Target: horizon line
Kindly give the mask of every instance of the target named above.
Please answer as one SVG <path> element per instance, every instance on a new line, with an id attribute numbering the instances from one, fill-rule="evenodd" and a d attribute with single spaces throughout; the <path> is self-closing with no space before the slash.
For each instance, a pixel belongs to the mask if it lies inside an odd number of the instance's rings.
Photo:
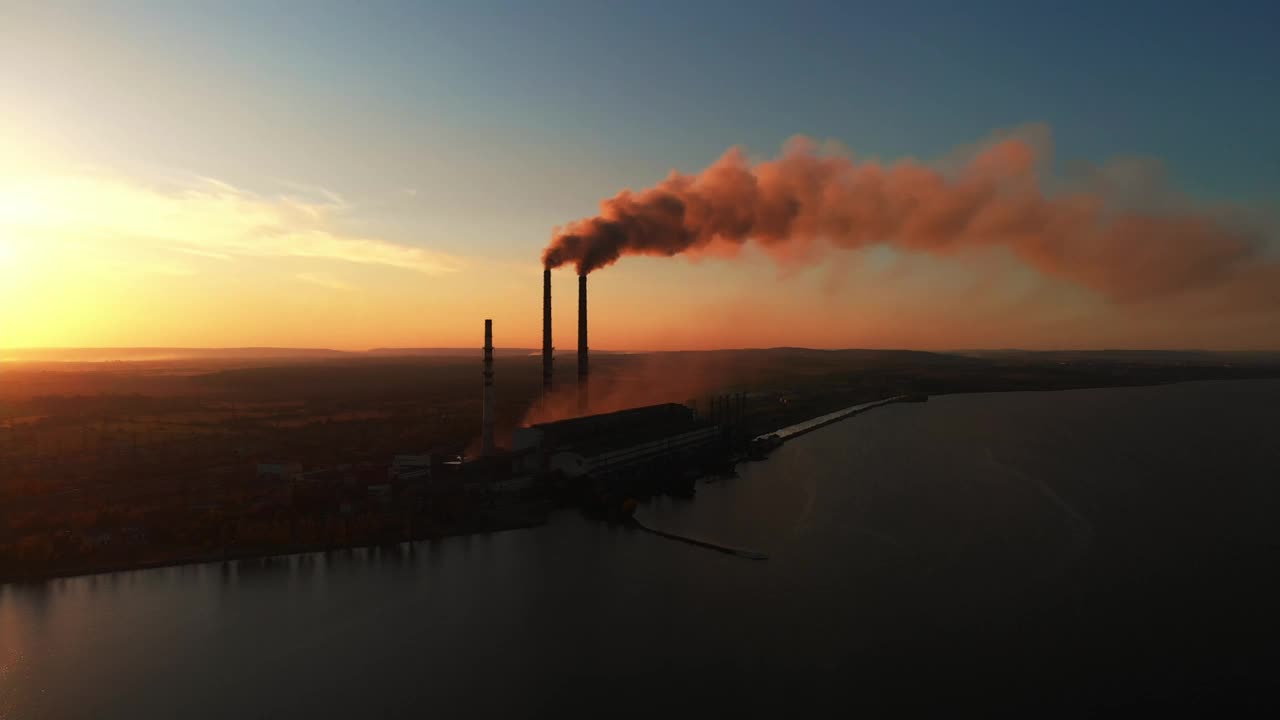
<path id="1" fill-rule="evenodd" d="M 1014 346 L 980 346 L 941 348 L 922 348 L 883 346 L 856 346 L 822 347 L 798 345 L 774 345 L 770 346 L 737 346 L 733 347 L 665 349 L 639 348 L 620 349 L 592 348 L 592 352 L 615 354 L 638 354 L 642 353 L 801 350 L 824 352 L 855 351 L 949 353 L 982 352 L 1143 352 L 1254 353 L 1280 353 L 1280 348 L 1139 347 L 1074 347 L 1030 348 Z M 381 352 L 413 352 L 483 350 L 482 346 L 454 345 L 426 346 L 379 346 L 356 349 L 346 349 L 318 346 L 282 346 L 260 345 L 226 346 L 195 346 L 123 345 L 119 346 L 32 346 L 0 348 L 0 356 L 6 353 L 67 352 L 266 352 L 327 353 L 357 355 Z M 541 353 L 541 348 L 536 346 L 494 346 L 498 351 Z M 577 351 L 569 350 L 565 354 L 574 355 Z"/>

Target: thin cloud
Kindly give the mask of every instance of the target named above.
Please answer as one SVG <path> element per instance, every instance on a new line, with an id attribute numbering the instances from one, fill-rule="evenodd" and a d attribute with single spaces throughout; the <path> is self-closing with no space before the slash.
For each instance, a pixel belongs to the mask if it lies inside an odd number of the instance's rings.
<path id="1" fill-rule="evenodd" d="M 295 275 L 298 280 L 332 290 L 345 291 L 354 289 L 350 284 L 328 273 L 312 272 L 307 273 L 299 273 Z"/>
<path id="2" fill-rule="evenodd" d="M 318 185 L 312 185 L 274 177 L 273 182 L 296 193 L 302 193 L 305 197 L 320 198 L 324 204 L 335 207 L 343 207 L 348 205 L 347 201 L 338 193 Z"/>
<path id="3" fill-rule="evenodd" d="M 228 254 L 193 248 L 181 247 L 173 247 L 174 251 L 205 258 L 227 261 L 234 259 Z"/>
<path id="4" fill-rule="evenodd" d="M 341 221 L 345 205 L 292 198 L 257 195 L 208 177 L 185 187 L 156 188 L 113 177 L 85 174 L 24 178 L 22 183 L 0 184 L 0 231 L 15 237 L 50 238 L 112 246 L 103 249 L 135 250 L 142 246 L 164 248 L 217 259 L 283 257 L 307 258 L 392 267 L 433 276 L 458 271 L 464 263 L 455 256 L 346 231 Z"/>

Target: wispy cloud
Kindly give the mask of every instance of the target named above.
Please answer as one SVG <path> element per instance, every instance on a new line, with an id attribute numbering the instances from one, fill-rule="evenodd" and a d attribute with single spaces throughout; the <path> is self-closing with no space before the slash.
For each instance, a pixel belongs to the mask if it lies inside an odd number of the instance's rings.
<path id="1" fill-rule="evenodd" d="M 301 281 L 329 289 L 341 291 L 347 291 L 353 289 L 351 285 L 344 281 L 334 276 L 327 273 L 315 272 L 308 272 L 306 273 L 299 273 L 294 277 Z"/>
<path id="2" fill-rule="evenodd" d="M 185 277 L 197 274 L 197 271 L 192 267 L 180 264 L 159 262 L 150 262 L 141 264 L 133 263 L 127 268 L 132 270 L 157 275 L 162 275 L 176 277 Z"/>
<path id="3" fill-rule="evenodd" d="M 220 260 L 233 260 L 232 256 L 225 253 L 216 252 L 194 248 L 184 247 L 179 246 L 172 249 L 178 252 L 201 257 Z"/>
<path id="4" fill-rule="evenodd" d="M 278 178 L 274 178 L 273 182 L 295 193 L 302 193 L 303 197 L 317 198 L 326 205 L 337 207 L 347 206 L 347 202 L 339 193 L 320 186 L 307 184 Z"/>
<path id="5" fill-rule="evenodd" d="M 80 243 L 113 244 L 121 249 L 139 246 L 160 247 L 216 259 L 294 257 L 393 267 L 431 275 L 454 272 L 463 266 L 459 258 L 420 247 L 349 233 L 341 221 L 346 205 L 333 193 L 320 201 L 257 195 L 207 177 L 187 186 L 156 188 L 109 176 L 85 174 L 23 178 L 21 183 L 0 184 L 0 233 Z"/>

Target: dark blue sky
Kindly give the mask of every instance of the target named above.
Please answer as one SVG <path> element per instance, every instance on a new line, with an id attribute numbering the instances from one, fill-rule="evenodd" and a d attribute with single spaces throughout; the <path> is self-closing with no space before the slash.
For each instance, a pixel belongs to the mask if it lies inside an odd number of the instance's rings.
<path id="1" fill-rule="evenodd" d="M 1272 193 L 1280 182 L 1280 149 L 1273 128 L 1280 127 L 1280 11 L 1267 2 L 966 2 L 853 3 L 849 2 L 562 2 L 374 3 L 372 8 L 283 4 L 271 12 L 218 8 L 218 22 L 197 26 L 209 39 L 298 84 L 300 92 L 323 93 L 346 87 L 388 109 L 402 106 L 496 133 L 576 136 L 617 144 L 682 167 L 701 164 L 735 142 L 766 153 L 796 132 L 839 139 L 857 151 L 887 157 L 937 155 L 998 128 L 1043 121 L 1054 129 L 1061 157 L 1099 159 L 1118 154 L 1158 155 L 1194 191 L 1228 196 Z"/>
<path id="2" fill-rule="evenodd" d="M 734 143 L 768 155 L 793 133 L 840 140 L 855 151 L 888 159 L 908 155 L 931 158 L 1001 128 L 1038 121 L 1051 125 L 1061 159 L 1102 160 L 1121 153 L 1161 157 L 1183 186 L 1203 195 L 1266 197 L 1280 189 L 1280 5 L 1266 2 L 792 2 L 489 2 L 468 0 L 456 2 L 268 2 L 88 4 L 92 12 L 62 12 L 62 22 L 74 32 L 109 31 L 145 65 L 168 65 L 229 103 L 256 105 L 256 117 L 240 121 L 281 145 L 321 142 L 372 135 L 406 139 L 429 128 L 458 132 L 457 142 L 473 144 L 550 143 L 583 151 L 631 183 L 648 181 L 671 165 L 694 170 Z M 270 124 L 296 125 L 304 117 L 312 127 L 305 133 L 271 132 Z M 216 126 L 221 117 L 183 118 L 195 131 Z M 128 86 L 129 74 L 105 82 Z M 121 132 L 140 130 L 126 119 Z"/>

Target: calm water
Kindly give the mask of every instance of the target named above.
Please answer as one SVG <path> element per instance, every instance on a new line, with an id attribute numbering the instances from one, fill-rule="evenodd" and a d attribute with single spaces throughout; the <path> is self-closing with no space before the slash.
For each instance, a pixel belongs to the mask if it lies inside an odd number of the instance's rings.
<path id="1" fill-rule="evenodd" d="M 561 513 L 548 527 L 406 546 L 402 552 L 353 552 L 132 572 L 0 587 L 0 718 L 400 717 L 556 713 L 591 709 L 627 714 L 680 712 L 710 701 L 716 711 L 777 712 L 835 706 L 847 711 L 961 703 L 1071 711 L 1133 703 L 1259 702 L 1276 676 L 1276 590 L 1280 380 L 1144 388 L 954 396 L 879 408 L 787 443 L 766 462 L 743 465 L 738 478 L 700 485 L 696 501 L 657 500 L 639 511 L 650 525 L 766 552 L 770 560 L 750 561 Z"/>

